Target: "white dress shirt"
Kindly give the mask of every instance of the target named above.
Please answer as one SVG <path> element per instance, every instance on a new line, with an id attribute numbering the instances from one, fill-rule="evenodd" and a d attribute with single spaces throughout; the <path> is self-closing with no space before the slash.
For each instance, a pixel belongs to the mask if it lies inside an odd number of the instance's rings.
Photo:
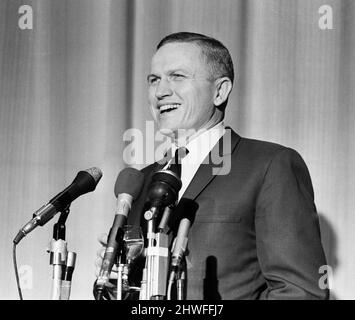
<path id="1" fill-rule="evenodd" d="M 195 134 L 193 138 L 184 145 L 177 145 L 176 142 L 171 145 L 171 151 L 174 156 L 176 149 L 182 147 L 187 148 L 188 152 L 186 156 L 181 159 L 181 175 L 182 187 L 179 193 L 178 201 L 182 196 L 192 180 L 198 169 L 201 164 L 216 144 L 221 137 L 225 134 L 225 127 L 223 121 L 213 127 L 207 130 L 203 130 L 199 131 Z M 164 168 L 165 169 L 170 165 L 171 159 Z"/>

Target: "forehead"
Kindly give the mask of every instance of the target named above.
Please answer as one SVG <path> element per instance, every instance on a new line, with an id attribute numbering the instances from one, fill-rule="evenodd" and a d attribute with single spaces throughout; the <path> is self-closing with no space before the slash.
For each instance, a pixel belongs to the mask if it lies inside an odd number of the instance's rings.
<path id="1" fill-rule="evenodd" d="M 157 51 L 152 58 L 151 65 L 151 72 L 167 72 L 173 70 L 182 69 L 194 72 L 199 71 L 204 72 L 202 71 L 208 72 L 208 68 L 202 56 L 201 48 L 195 44 L 191 43 L 167 43 L 157 50 Z"/>

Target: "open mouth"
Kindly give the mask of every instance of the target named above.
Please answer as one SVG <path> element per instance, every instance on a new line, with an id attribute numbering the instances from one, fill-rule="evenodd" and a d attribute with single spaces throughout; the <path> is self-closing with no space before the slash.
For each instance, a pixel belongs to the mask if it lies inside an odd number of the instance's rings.
<path id="1" fill-rule="evenodd" d="M 179 105 L 180 104 L 167 104 L 169 105 L 164 105 L 160 107 L 159 112 L 160 110 L 160 115 L 171 112 L 172 111 L 177 109 Z"/>

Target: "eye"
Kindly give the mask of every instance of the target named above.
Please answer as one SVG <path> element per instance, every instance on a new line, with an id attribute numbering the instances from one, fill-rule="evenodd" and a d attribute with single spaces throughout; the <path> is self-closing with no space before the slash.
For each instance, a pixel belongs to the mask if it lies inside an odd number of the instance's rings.
<path id="1" fill-rule="evenodd" d="M 151 85 L 156 85 L 160 79 L 158 78 L 160 77 L 153 76 L 149 76 L 147 80 L 148 80 L 148 84 Z"/>
<path id="2" fill-rule="evenodd" d="M 181 81 L 187 78 L 186 77 L 184 74 L 176 73 L 174 73 L 170 75 L 170 80 L 177 81 Z"/>

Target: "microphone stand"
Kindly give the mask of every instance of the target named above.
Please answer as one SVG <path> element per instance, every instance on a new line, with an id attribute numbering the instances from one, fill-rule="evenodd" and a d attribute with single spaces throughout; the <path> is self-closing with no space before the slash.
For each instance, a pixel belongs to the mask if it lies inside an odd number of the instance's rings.
<path id="1" fill-rule="evenodd" d="M 148 239 L 146 258 L 146 263 L 143 272 L 142 282 L 140 296 L 140 300 L 164 300 L 166 295 L 166 286 L 168 267 L 168 259 L 169 255 L 168 244 L 168 235 L 164 233 L 161 228 L 158 233 L 155 233 L 155 222 L 157 215 L 158 209 L 154 207 L 150 210 L 145 212 L 144 216 L 147 221 L 147 241 Z"/>
<path id="2" fill-rule="evenodd" d="M 122 295 L 123 277 L 123 267 L 124 265 L 120 263 L 118 266 L 118 271 L 117 288 L 117 295 L 116 299 L 118 300 L 122 300 Z"/>
<path id="3" fill-rule="evenodd" d="M 185 272 L 186 264 L 183 262 L 182 262 L 177 273 L 176 278 L 176 284 L 177 296 L 177 300 L 185 300 L 185 292 L 186 270 Z"/>
<path id="4" fill-rule="evenodd" d="M 123 234 L 116 238 L 119 244 L 117 252 L 117 264 L 118 268 L 117 289 L 117 293 L 116 300 L 123 300 L 123 288 L 128 282 L 128 274 L 127 265 L 124 263 L 126 259 L 123 248 Z"/>
<path id="5" fill-rule="evenodd" d="M 167 300 L 172 300 L 172 291 L 174 282 L 176 282 L 176 288 L 175 286 L 176 294 L 176 300 L 185 300 L 186 298 L 186 292 L 185 288 L 186 282 L 186 269 L 185 254 L 183 254 L 182 259 L 176 264 L 172 266 L 171 267 L 168 283 Z"/>
<path id="6" fill-rule="evenodd" d="M 68 205 L 61 213 L 57 223 L 53 226 L 53 239 L 51 240 L 50 247 L 48 251 L 50 254 L 50 263 L 53 267 L 52 282 L 52 287 L 51 300 L 69 300 L 70 290 L 70 286 L 72 274 L 75 266 L 76 256 L 76 252 L 68 252 L 67 247 L 67 243 L 65 240 L 65 234 L 66 230 L 65 223 L 70 211 Z"/>

